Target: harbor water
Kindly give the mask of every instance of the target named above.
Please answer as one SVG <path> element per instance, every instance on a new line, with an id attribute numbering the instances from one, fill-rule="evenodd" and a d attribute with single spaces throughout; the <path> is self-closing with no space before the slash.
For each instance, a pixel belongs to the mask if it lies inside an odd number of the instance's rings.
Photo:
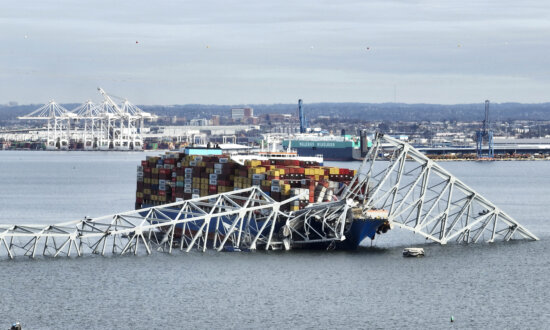
<path id="1" fill-rule="evenodd" d="M 359 251 L 345 252 L 278 251 L 245 253 L 177 252 L 171 255 L 156 253 L 150 256 L 50 258 L 0 260 L 0 329 L 19 321 L 25 329 L 75 329 L 234 328 L 270 328 L 323 329 L 334 328 L 397 329 L 546 328 L 550 314 L 550 287 L 546 282 L 550 269 L 550 188 L 550 161 L 513 161 L 509 162 L 443 162 L 442 166 L 500 207 L 541 239 L 536 242 L 521 241 L 504 243 L 440 246 L 428 243 L 411 233 L 395 229 L 368 242 Z M 136 167 L 147 153 L 4 151 L 0 153 L 0 223 L 40 223 L 47 224 L 103 215 L 134 209 Z M 409 246 L 422 246 L 426 252 L 425 258 L 403 258 L 400 251 Z M 329 165 L 358 168 L 359 163 L 327 163 Z"/>

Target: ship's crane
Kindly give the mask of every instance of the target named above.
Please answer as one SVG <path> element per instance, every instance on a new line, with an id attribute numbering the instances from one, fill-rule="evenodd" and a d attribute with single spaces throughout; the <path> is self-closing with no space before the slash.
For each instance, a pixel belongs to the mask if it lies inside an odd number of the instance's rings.
<path id="1" fill-rule="evenodd" d="M 477 131 L 477 158 L 494 158 L 494 149 L 493 136 L 493 132 L 490 128 L 489 119 L 489 107 L 490 101 L 486 99 L 485 104 L 485 116 L 483 121 L 481 130 Z M 483 143 L 485 139 L 488 147 L 486 153 L 484 152 L 483 147 Z"/>
<path id="2" fill-rule="evenodd" d="M 306 133 L 307 129 L 307 124 L 305 116 L 303 109 L 302 103 L 302 99 L 299 99 L 298 102 L 298 109 L 300 121 L 300 133 Z"/>

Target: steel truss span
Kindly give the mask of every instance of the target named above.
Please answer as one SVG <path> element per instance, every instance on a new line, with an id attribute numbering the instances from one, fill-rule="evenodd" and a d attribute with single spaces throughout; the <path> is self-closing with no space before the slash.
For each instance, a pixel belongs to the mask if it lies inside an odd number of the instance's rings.
<path id="1" fill-rule="evenodd" d="M 385 209 L 389 211 L 390 225 L 411 231 L 437 243 L 444 244 L 454 241 L 467 243 L 486 242 L 493 242 L 497 240 L 525 239 L 538 240 L 538 238 L 521 225 L 509 215 L 423 154 L 408 144 L 382 134 L 377 134 L 373 146 L 369 151 L 352 184 L 353 188 L 346 192 L 349 198 L 358 197 L 364 200 L 364 211 L 372 209 Z M 368 192 L 361 196 L 360 187 Z"/>
<path id="2" fill-rule="evenodd" d="M 219 251 L 229 248 L 235 250 L 248 249 L 252 250 L 289 249 L 293 244 L 341 241 L 345 239 L 343 232 L 350 203 L 342 202 L 330 203 L 323 207 L 314 207 L 294 213 L 281 212 L 280 207 L 301 197 L 297 196 L 277 203 L 257 187 L 252 187 L 236 191 L 91 219 L 86 219 L 52 225 L 0 225 L 0 255 L 4 257 L 28 256 L 33 258 L 38 255 L 53 257 L 66 256 L 81 256 L 87 254 L 110 255 L 141 254 L 150 254 L 154 251 L 162 251 L 170 253 L 175 249 L 186 251 L 196 250 L 205 251 L 209 248 Z M 322 231 L 314 229 L 321 227 L 312 223 L 322 221 Z"/>

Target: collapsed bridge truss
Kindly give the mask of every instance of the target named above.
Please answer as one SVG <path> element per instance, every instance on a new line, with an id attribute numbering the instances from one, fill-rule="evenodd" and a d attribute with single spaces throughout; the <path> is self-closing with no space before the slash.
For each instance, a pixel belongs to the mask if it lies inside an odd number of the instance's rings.
<path id="1" fill-rule="evenodd" d="M 479 241 L 490 242 L 500 239 L 507 241 L 513 239 L 527 239 L 536 240 L 538 238 L 521 225 L 509 215 L 423 154 L 407 143 L 378 133 L 372 146 L 352 183 L 352 187 L 347 193 L 348 198 L 361 197 L 364 201 L 364 211 L 372 209 L 385 209 L 389 211 L 389 220 L 393 226 L 405 229 L 421 235 L 432 241 L 443 244 L 453 241 L 459 242 L 474 243 Z M 359 188 L 365 186 L 368 193 L 363 196 Z"/>
<path id="2" fill-rule="evenodd" d="M 54 257 L 89 254 L 111 255 L 138 254 L 141 250 L 150 255 L 154 249 L 171 253 L 174 248 L 186 251 L 197 249 L 201 251 L 211 248 L 219 251 L 225 248 L 237 249 L 289 249 L 291 241 L 300 242 L 323 242 L 340 241 L 344 239 L 343 231 L 349 204 L 344 202 L 333 202 L 322 208 L 312 208 L 294 213 L 280 212 L 281 205 L 292 202 L 301 196 L 297 196 L 278 203 L 258 188 L 254 186 L 250 188 L 148 208 L 91 219 L 86 219 L 52 225 L 0 225 L 0 254 L 8 257 L 41 255 Z M 296 233 L 292 226 L 285 225 L 301 221 L 303 231 Z M 314 229 L 320 226 L 312 226 L 315 221 L 323 221 L 323 232 Z"/>
<path id="3" fill-rule="evenodd" d="M 44 255 L 52 257 L 91 254 L 106 255 L 149 254 L 156 250 L 170 253 L 175 249 L 189 251 L 193 249 L 204 251 L 209 248 L 219 251 L 226 249 L 240 250 L 245 249 L 287 249 L 308 244 L 340 242 L 345 240 L 345 226 L 349 225 L 351 208 L 361 207 L 363 214 L 378 209 L 387 210 L 390 224 L 419 234 L 437 243 L 444 244 L 452 241 L 470 243 L 517 239 L 538 240 L 534 235 L 503 211 L 411 146 L 398 140 L 379 134 L 351 184 L 342 191 L 339 201 L 316 205 L 294 212 L 281 211 L 281 206 L 299 200 L 299 195 L 278 203 L 256 186 L 229 192 L 95 218 L 90 218 L 51 225 L 0 224 L 0 257 L 7 257 Z"/>

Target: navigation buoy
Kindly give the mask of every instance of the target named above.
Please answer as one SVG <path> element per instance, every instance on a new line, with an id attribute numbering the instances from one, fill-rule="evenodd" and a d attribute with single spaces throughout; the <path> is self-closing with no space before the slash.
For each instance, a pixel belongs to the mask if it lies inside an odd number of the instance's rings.
<path id="1" fill-rule="evenodd" d="M 454 322 L 454 317 L 452 316 L 451 315 L 450 322 Z"/>

